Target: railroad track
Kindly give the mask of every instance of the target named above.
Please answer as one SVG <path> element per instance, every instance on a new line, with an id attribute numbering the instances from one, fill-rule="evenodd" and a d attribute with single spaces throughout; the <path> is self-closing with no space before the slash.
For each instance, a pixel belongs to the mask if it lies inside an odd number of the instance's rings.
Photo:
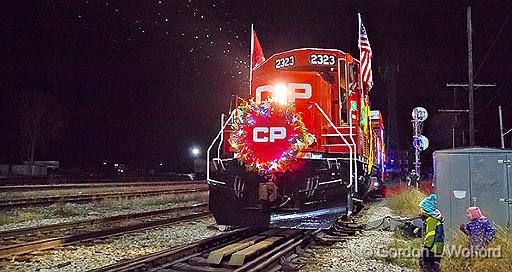
<path id="1" fill-rule="evenodd" d="M 201 181 L 156 181 L 150 182 L 112 182 L 90 183 L 59 184 L 44 184 L 22 185 L 0 185 L 0 192 L 11 192 L 32 191 L 37 190 L 41 191 L 46 190 L 63 190 L 72 189 L 95 188 L 122 187 L 130 187 L 153 186 L 163 186 L 170 185 L 168 186 L 187 185 L 206 185 L 206 181 L 202 180 Z"/>
<path id="2" fill-rule="evenodd" d="M 208 188 L 205 186 L 201 188 L 181 189 L 173 189 L 153 190 L 130 192 L 101 193 L 97 194 L 87 194 L 64 196 L 48 196 L 42 197 L 20 198 L 16 198 L 4 200 L 0 200 L 0 209 L 7 209 L 31 206 L 47 206 L 56 203 L 68 202 L 77 203 L 91 202 L 105 199 L 118 198 L 129 198 L 147 196 L 152 196 L 166 194 L 186 194 L 203 192 L 207 192 Z"/>
<path id="3" fill-rule="evenodd" d="M 364 226 L 350 218 L 339 222 L 336 226 L 329 230 L 263 229 L 265 230 L 248 228 L 240 229 L 229 232 L 186 245 L 171 248 L 163 251 L 92 270 L 94 272 L 127 271 L 156 271 L 223 272 L 297 270 L 302 266 L 302 260 L 310 255 L 308 248 L 313 244 L 328 245 L 348 239 L 362 230 Z"/>
<path id="4" fill-rule="evenodd" d="M 172 176 L 167 177 L 163 176 L 161 177 L 149 176 L 140 176 L 132 177 L 128 176 L 116 177 L 108 177 L 94 176 L 80 177 L 58 176 L 41 177 L 21 178 L 0 178 L 0 185 L 42 185 L 65 184 L 81 183 L 85 184 L 90 183 L 139 183 L 148 182 L 187 181 L 192 181 L 190 175 L 185 175 L 180 177 Z"/>
<path id="5" fill-rule="evenodd" d="M 6 258 L 11 256 L 24 254 L 38 250 L 42 250 L 79 243 L 98 240 L 151 228 L 166 226 L 189 220 L 210 216 L 210 214 L 207 210 L 207 204 L 197 204 L 191 206 L 167 209 L 138 213 L 115 216 L 97 219 L 51 225 L 0 232 L 0 258 Z M 179 215 L 186 212 L 186 215 Z"/>

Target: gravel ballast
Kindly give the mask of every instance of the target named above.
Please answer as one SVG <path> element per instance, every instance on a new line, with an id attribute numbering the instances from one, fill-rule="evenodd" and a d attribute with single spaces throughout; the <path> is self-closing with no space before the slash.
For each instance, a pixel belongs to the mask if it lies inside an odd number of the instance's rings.
<path id="1" fill-rule="evenodd" d="M 208 199 L 208 192 L 201 192 L 192 194 L 178 196 L 168 195 L 143 197 L 125 200 L 117 200 L 98 202 L 85 203 L 81 204 L 69 203 L 64 204 L 64 209 L 68 212 L 63 214 L 56 213 L 54 206 L 33 208 L 27 208 L 28 212 L 34 215 L 34 219 L 25 220 L 17 214 L 8 214 L 3 216 L 13 216 L 11 223 L 0 224 L 0 231 L 5 231 L 17 229 L 72 222 L 83 220 L 88 220 L 114 216 L 125 214 L 145 212 L 149 211 L 188 206 L 199 203 L 206 203 Z M 21 213 L 25 212 L 22 209 Z"/>
<path id="2" fill-rule="evenodd" d="M 394 233 L 390 231 L 381 231 L 372 230 L 365 231 L 358 235 L 350 238 L 344 242 L 337 243 L 332 246 L 313 249 L 313 255 L 307 258 L 306 265 L 299 271 L 307 272 L 330 271 L 334 272 L 385 271 L 415 271 L 408 268 L 403 268 L 374 258 L 373 255 L 376 249 L 388 246 L 394 241 Z M 382 203 L 376 203 L 369 208 L 362 220 L 368 222 L 390 215 L 393 215 L 390 209 L 382 205 Z"/>
<path id="3" fill-rule="evenodd" d="M 121 261 L 156 252 L 171 247 L 188 243 L 216 235 L 221 232 L 208 228 L 215 221 L 211 218 L 180 224 L 164 228 L 157 228 L 99 241 L 86 245 L 77 245 L 28 255 L 0 265 L 0 271 L 85 271 Z M 306 258 L 301 258 L 305 264 L 300 270 L 305 272 L 330 271 L 415 271 L 388 263 L 374 256 L 376 249 L 390 247 L 396 239 L 394 232 L 370 230 L 349 238 L 345 241 L 329 246 L 312 249 L 312 255 Z M 389 215 L 393 216 L 392 211 L 381 203 L 374 203 L 366 212 L 361 221 L 366 222 L 373 221 Z"/>
<path id="4" fill-rule="evenodd" d="M 18 261 L 16 260 L 0 265 L 0 271 L 86 271 L 115 263 L 124 260 L 134 258 L 140 256 L 157 252 L 168 248 L 196 241 L 220 234 L 219 231 L 207 227 L 215 222 L 212 218 L 206 218 L 180 224 L 163 228 L 152 229 L 95 242 L 95 244 L 70 246 L 50 251 L 38 252 L 34 255 L 26 255 L 32 258 L 22 257 L 27 260 Z"/>

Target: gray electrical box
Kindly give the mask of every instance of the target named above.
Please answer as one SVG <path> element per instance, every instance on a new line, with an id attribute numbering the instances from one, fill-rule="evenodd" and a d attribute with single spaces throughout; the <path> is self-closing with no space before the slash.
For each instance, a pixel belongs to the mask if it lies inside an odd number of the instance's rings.
<path id="1" fill-rule="evenodd" d="M 503 226 L 511 226 L 512 212 L 512 150 L 508 149 L 478 148 L 460 148 L 435 151 L 433 155 L 434 163 L 434 182 L 438 199 L 438 204 L 445 220 L 445 227 L 447 234 L 458 229 L 459 224 L 467 223 L 466 208 L 473 206 L 480 207 L 485 216 L 496 224 Z"/>

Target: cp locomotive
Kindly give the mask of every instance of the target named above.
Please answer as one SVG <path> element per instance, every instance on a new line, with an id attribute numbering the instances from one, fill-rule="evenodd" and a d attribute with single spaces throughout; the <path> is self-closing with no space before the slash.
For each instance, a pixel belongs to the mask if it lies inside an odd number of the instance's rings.
<path id="1" fill-rule="evenodd" d="M 207 151 L 207 179 L 210 191 L 209 207 L 218 224 L 233 226 L 282 226 L 282 222 L 296 221 L 293 227 L 308 228 L 329 227 L 337 216 L 353 212 L 370 192 L 382 182 L 385 158 L 383 121 L 379 111 L 370 110 L 369 89 L 362 82 L 360 74 L 360 62 L 347 53 L 332 49 L 302 48 L 275 54 L 254 69 L 251 80 L 250 97 L 245 99 L 237 98 L 237 108 L 222 116 L 220 130 Z"/>

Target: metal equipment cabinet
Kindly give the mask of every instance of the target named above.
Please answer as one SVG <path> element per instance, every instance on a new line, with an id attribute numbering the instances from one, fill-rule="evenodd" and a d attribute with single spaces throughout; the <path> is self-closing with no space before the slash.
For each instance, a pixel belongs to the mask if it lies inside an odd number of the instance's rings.
<path id="1" fill-rule="evenodd" d="M 511 226 L 512 190 L 512 150 L 508 149 L 476 148 L 460 148 L 435 151 L 433 155 L 434 161 L 434 181 L 440 209 L 445 220 L 445 228 L 448 233 L 458 230 L 458 225 L 467 222 L 466 209 L 471 206 L 479 206 L 485 215 L 496 224 L 503 226 Z"/>

